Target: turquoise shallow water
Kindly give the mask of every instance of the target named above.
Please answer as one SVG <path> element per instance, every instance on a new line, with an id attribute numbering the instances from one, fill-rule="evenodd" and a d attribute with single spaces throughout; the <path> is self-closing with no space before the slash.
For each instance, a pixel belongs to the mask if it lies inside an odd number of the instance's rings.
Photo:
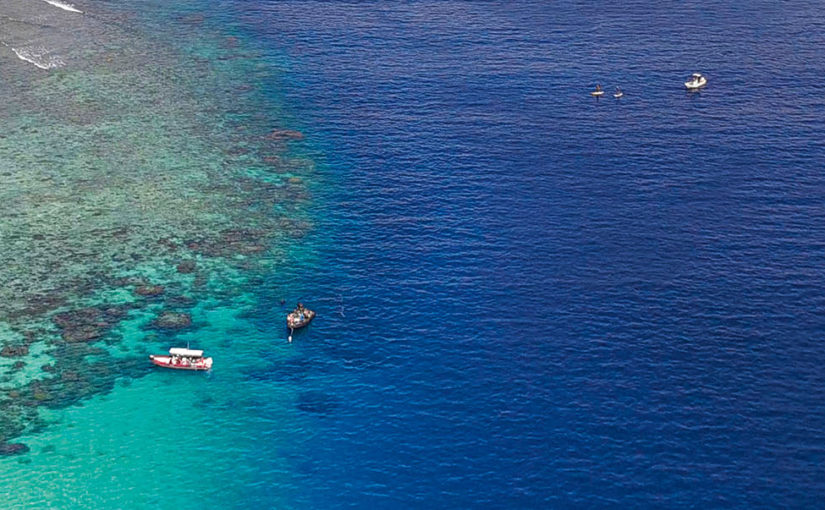
<path id="1" fill-rule="evenodd" d="M 258 50 L 234 36 L 232 25 L 203 19 L 204 5 L 82 4 L 83 16 L 47 6 L 2 2 L 4 132 L 0 138 L 0 172 L 3 177 L 2 302 L 0 321 L 0 445 L 25 445 L 29 452 L 0 458 L 1 508 L 239 508 L 281 506 L 293 491 L 289 436 L 302 435 L 307 425 L 293 409 L 298 397 L 287 385 L 263 385 L 247 376 L 258 367 L 294 356 L 282 327 L 286 306 L 260 308 L 261 281 L 297 259 L 310 260 L 312 248 L 299 242 L 313 229 L 308 209 L 315 164 L 303 154 L 300 137 L 277 95 L 280 70 L 276 59 L 263 66 Z M 219 360 L 223 370 L 209 374 L 178 374 L 152 370 L 146 355 L 189 343 Z M 8 50 L 42 46 L 58 65 L 44 71 Z M 179 330 L 158 325 L 155 320 L 171 312 L 192 323 Z M 265 288 L 293 301 L 282 280 Z"/>
<path id="2" fill-rule="evenodd" d="M 43 413 L 50 424 L 45 431 L 21 438 L 33 449 L 29 456 L 4 461 L 3 476 L 5 487 L 15 487 L 5 496 L 4 505 L 9 508 L 194 508 L 206 505 L 234 508 L 281 506 L 273 493 L 256 497 L 256 488 L 276 483 L 285 490 L 280 497 L 287 497 L 291 470 L 282 455 L 270 457 L 265 468 L 258 461 L 262 449 L 268 452 L 288 451 L 291 435 L 302 434 L 305 426 L 291 411 L 296 396 L 288 387 L 262 387 L 244 378 L 244 371 L 269 360 L 290 356 L 283 348 L 273 347 L 271 337 L 255 336 L 253 326 L 235 316 L 239 309 L 205 303 L 195 318 L 207 324 L 190 337 L 220 361 L 221 370 L 201 377 L 176 373 L 158 373 L 133 381 L 123 380 L 111 392 L 70 408 Z"/>

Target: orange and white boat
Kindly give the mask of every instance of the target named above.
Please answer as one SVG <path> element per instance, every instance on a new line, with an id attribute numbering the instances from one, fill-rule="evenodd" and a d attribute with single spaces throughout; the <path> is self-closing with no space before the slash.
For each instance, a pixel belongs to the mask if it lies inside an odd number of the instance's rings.
<path id="1" fill-rule="evenodd" d="M 193 350 L 186 348 L 170 348 L 168 355 L 149 355 L 151 362 L 156 365 L 167 368 L 182 370 L 206 371 L 211 369 L 213 361 L 211 357 L 203 357 L 203 350 Z"/>

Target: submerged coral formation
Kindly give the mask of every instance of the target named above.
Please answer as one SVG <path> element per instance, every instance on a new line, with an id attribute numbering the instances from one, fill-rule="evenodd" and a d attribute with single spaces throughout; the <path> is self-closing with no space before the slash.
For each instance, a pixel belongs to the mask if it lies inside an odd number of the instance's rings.
<path id="1" fill-rule="evenodd" d="M 177 21 L 199 31 L 188 49 L 180 50 L 140 32 L 124 13 L 96 12 L 94 16 L 78 16 L 66 11 L 43 13 L 44 8 L 17 0 L 0 0 L 1 41 L 0 110 L 4 128 L 0 137 L 0 317 L 0 455 L 25 453 L 27 447 L 12 440 L 43 425 L 37 408 L 66 406 L 112 388 L 117 378 L 142 376 L 148 368 L 143 357 L 122 346 L 127 355 L 115 359 L 112 348 L 122 340 L 116 326 L 144 311 L 156 317 L 143 327 L 168 333 L 193 326 L 190 315 L 182 310 L 211 290 L 204 284 L 233 268 L 248 272 L 269 269 L 280 262 L 284 243 L 301 237 L 309 227 L 304 208 L 308 195 L 305 183 L 314 167 L 296 155 L 290 145 L 303 139 L 302 133 L 277 126 L 276 109 L 266 110 L 264 95 L 255 93 L 257 81 L 266 76 L 236 37 L 208 33 L 202 22 L 183 17 Z M 45 70 L 8 49 L 45 45 L 62 66 Z"/>

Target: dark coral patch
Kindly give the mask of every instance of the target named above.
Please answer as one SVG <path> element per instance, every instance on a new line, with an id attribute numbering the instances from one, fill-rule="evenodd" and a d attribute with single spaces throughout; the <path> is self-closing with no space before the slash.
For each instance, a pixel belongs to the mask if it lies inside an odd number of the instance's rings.
<path id="1" fill-rule="evenodd" d="M 222 232 L 214 238 L 187 241 L 187 247 L 191 250 L 212 257 L 231 257 L 237 254 L 243 254 L 248 255 L 262 253 L 268 249 L 271 233 L 258 229 L 230 229 Z"/>
<path id="2" fill-rule="evenodd" d="M 76 327 L 64 328 L 61 336 L 65 341 L 70 343 L 87 342 L 98 339 L 103 336 L 103 332 L 100 327 L 92 325 L 81 325 Z"/>
<path id="3" fill-rule="evenodd" d="M 303 412 L 323 416 L 329 415 L 339 407 L 339 403 L 335 398 L 330 395 L 320 391 L 311 391 L 313 390 L 300 393 L 297 401 L 295 407 Z"/>
<path id="4" fill-rule="evenodd" d="M 54 315 L 52 320 L 61 330 L 61 336 L 66 342 L 73 343 L 87 342 L 101 338 L 112 326 L 116 322 L 126 315 L 128 307 L 124 306 L 110 306 L 112 307 L 100 308 L 92 307 L 64 312 Z"/>
<path id="5" fill-rule="evenodd" d="M 181 329 L 189 327 L 191 324 L 191 316 L 188 314 L 175 312 L 165 311 L 152 322 L 152 326 L 163 329 Z"/>
<path id="6" fill-rule="evenodd" d="M 161 295 L 166 289 L 161 285 L 141 285 L 135 288 L 135 294 L 145 297 L 152 297 Z"/>
<path id="7" fill-rule="evenodd" d="M 191 260 L 186 260 L 179 263 L 176 268 L 179 273 L 184 274 L 188 274 L 192 273 L 196 270 L 197 266 L 196 261 L 189 259 Z"/>
<path id="8" fill-rule="evenodd" d="M 10 443 L 0 442 L 0 456 L 7 456 L 23 454 L 29 452 L 29 448 L 27 445 L 20 443 Z"/>
<path id="9" fill-rule="evenodd" d="M 182 295 L 178 295 L 176 296 L 170 296 L 165 300 L 167 304 L 173 307 L 179 307 L 188 308 L 193 306 L 198 302 L 193 298 Z"/>
<path id="10" fill-rule="evenodd" d="M 0 351 L 0 357 L 7 357 L 7 358 L 24 356 L 29 353 L 29 347 L 25 345 L 5 345 Z"/>
<path id="11" fill-rule="evenodd" d="M 301 140 L 305 137 L 300 131 L 283 129 L 275 129 L 268 134 L 265 138 L 272 140 Z"/>

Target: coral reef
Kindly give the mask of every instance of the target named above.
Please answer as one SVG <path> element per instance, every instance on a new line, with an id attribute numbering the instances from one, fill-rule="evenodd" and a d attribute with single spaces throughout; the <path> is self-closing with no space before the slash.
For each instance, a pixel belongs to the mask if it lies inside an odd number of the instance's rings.
<path id="1" fill-rule="evenodd" d="M 189 327 L 192 323 L 190 315 L 185 313 L 179 313 L 166 311 L 157 317 L 157 318 L 152 324 L 154 327 L 164 329 L 181 329 Z"/>
<path id="2" fill-rule="evenodd" d="M 151 369 L 144 356 L 133 351 L 135 344 L 167 341 L 179 331 L 197 327 L 187 310 L 219 289 L 230 294 L 232 289 L 218 280 L 231 271 L 242 278 L 273 269 L 285 245 L 311 229 L 305 210 L 313 163 L 292 153 L 305 137 L 301 132 L 285 128 L 272 129 L 277 107 L 270 116 L 257 85 L 267 77 L 236 37 L 209 33 L 202 14 L 182 15 L 177 21 L 201 32 L 191 41 L 173 41 L 178 48 L 134 29 L 127 14 L 96 4 L 95 16 L 77 16 L 49 25 L 49 16 L 60 15 L 21 0 L 0 0 L 15 19 L 36 20 L 23 34 L 20 23 L 0 17 L 0 29 L 7 44 L 38 40 L 59 52 L 63 66 L 45 71 L 6 53 L 0 54 L 4 72 L 0 76 L 0 219 L 0 387 L 0 456 L 26 453 L 29 448 L 13 439 L 44 426 L 37 409 L 69 406 L 112 389 L 117 381 L 143 376 Z M 118 327 L 144 313 L 147 322 L 135 329 L 148 337 L 135 343 Z"/>

